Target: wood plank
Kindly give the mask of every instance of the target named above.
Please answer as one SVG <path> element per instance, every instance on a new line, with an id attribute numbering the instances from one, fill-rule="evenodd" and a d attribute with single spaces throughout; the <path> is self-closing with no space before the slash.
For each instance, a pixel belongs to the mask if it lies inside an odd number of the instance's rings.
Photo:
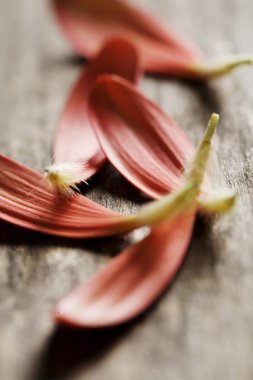
<path id="1" fill-rule="evenodd" d="M 219 220 L 198 220 L 186 261 L 176 280 L 152 310 L 136 322 L 128 326 L 104 332 L 88 333 L 58 329 L 52 322 L 50 311 L 55 302 L 105 264 L 106 261 L 129 243 L 128 237 L 76 242 L 41 235 L 0 223 L 0 378 L 7 380 L 35 380 L 72 379 L 149 380 L 191 380 L 236 379 L 253 380 L 252 354 L 253 350 L 253 284 L 252 277 L 253 263 L 252 252 L 253 208 L 252 177 L 253 141 L 253 68 L 242 68 L 231 75 L 206 85 L 196 85 L 172 80 L 145 78 L 141 86 L 146 95 L 155 100 L 185 129 L 195 144 L 199 141 L 211 112 L 220 112 L 222 117 L 212 165 L 212 179 L 218 188 L 226 184 L 239 192 L 239 201 L 233 213 Z M 81 66 L 55 25 L 47 3 L 28 0 L 24 2 L 0 0 L 0 44 L 2 52 L 0 56 L 0 151 L 33 168 L 41 171 L 49 161 L 51 140 L 60 110 Z M 147 8 L 194 40 L 211 56 L 252 51 L 252 19 L 253 5 L 251 0 L 223 0 L 208 2 L 197 0 L 161 0 L 154 2 L 150 0 L 140 0 L 135 2 Z M 109 165 L 93 180 L 88 193 L 91 198 L 121 212 L 134 211 L 142 201 L 140 194 L 129 185 Z"/>

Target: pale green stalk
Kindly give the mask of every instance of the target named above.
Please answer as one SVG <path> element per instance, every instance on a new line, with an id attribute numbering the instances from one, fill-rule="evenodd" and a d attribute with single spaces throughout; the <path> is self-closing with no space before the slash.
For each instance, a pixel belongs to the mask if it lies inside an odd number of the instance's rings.
<path id="1" fill-rule="evenodd" d="M 172 193 L 165 196 L 160 200 L 154 201 L 143 207 L 141 211 L 136 217 L 136 223 L 141 226 L 146 224 L 147 225 L 151 225 L 161 221 L 165 220 L 174 215 L 181 213 L 183 210 L 188 208 L 195 203 L 198 193 L 198 188 L 195 183 L 189 182 L 181 190 Z"/>
<path id="2" fill-rule="evenodd" d="M 245 65 L 253 65 L 253 54 L 250 55 L 238 55 L 227 57 L 222 58 L 218 60 L 205 62 L 197 64 L 191 66 L 191 70 L 193 71 L 193 75 L 205 79 L 219 77 L 229 73 L 238 67 Z"/>
<path id="3" fill-rule="evenodd" d="M 186 174 L 186 180 L 194 182 L 199 185 L 199 191 L 203 181 L 212 147 L 212 140 L 213 136 L 218 124 L 219 118 L 218 114 L 213 113 L 210 120 L 206 131 L 203 139 L 198 149 L 193 162 L 189 170 Z"/>
<path id="4" fill-rule="evenodd" d="M 220 214 L 225 213 L 232 209 L 234 206 L 236 202 L 236 195 L 233 193 L 225 195 L 221 196 L 218 196 L 212 199 L 207 199 L 203 200 L 199 199 L 198 204 L 198 209 L 201 214 Z"/>

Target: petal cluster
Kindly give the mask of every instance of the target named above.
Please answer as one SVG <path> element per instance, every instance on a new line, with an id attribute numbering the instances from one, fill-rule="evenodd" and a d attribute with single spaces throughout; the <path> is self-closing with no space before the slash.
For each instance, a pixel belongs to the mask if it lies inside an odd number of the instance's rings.
<path id="1" fill-rule="evenodd" d="M 53 162 L 45 171 L 44 176 L 0 154 L 0 219 L 19 226 L 43 233 L 70 238 L 92 238 L 120 234 L 145 226 L 150 226 L 150 233 L 141 241 L 127 248 L 100 271 L 58 303 L 54 310 L 55 320 L 64 324 L 87 328 L 103 328 L 124 323 L 134 318 L 151 306 L 173 279 L 184 259 L 191 237 L 197 212 L 212 213 L 229 211 L 235 201 L 235 195 L 231 193 L 221 196 L 214 196 L 210 183 L 206 178 L 206 169 L 212 146 L 212 140 L 220 116 L 212 114 L 207 130 L 199 146 L 196 150 L 183 130 L 154 103 L 147 99 L 136 86 L 143 71 L 197 79 L 222 75 L 242 64 L 251 64 L 253 60 L 251 55 L 236 57 L 213 63 L 205 58 L 197 48 L 145 12 L 120 0 L 51 0 L 56 18 L 65 35 L 77 52 L 92 61 L 82 71 L 68 98 L 59 120 L 53 144 Z M 98 171 L 107 160 L 131 183 L 149 197 L 155 199 L 134 215 L 120 215 L 92 201 L 80 193 L 78 183 L 84 182 Z"/>

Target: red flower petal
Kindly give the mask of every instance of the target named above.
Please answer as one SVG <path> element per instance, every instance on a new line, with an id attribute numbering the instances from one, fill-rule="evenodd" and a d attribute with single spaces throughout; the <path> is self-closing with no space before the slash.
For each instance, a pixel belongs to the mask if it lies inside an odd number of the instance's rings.
<path id="1" fill-rule="evenodd" d="M 179 187 L 182 182 L 181 175 L 185 167 L 185 163 L 191 162 L 194 154 L 194 148 L 182 129 L 176 125 L 173 121 L 161 111 L 159 107 L 147 99 L 130 83 L 116 76 L 105 76 L 98 79 L 91 93 L 91 119 L 99 141 L 107 157 L 116 168 L 122 174 L 134 185 L 153 198 L 157 198 Z"/>
<path id="2" fill-rule="evenodd" d="M 154 202 L 144 208 L 139 214 L 126 216 L 115 213 L 103 207 L 83 196 L 77 195 L 68 201 L 61 198 L 46 185 L 43 177 L 39 174 L 15 162 L 4 156 L 0 155 L 0 170 L 1 174 L 0 181 L 0 219 L 25 228 L 58 236 L 76 238 L 99 237 L 125 233 L 145 225 L 154 224 L 178 213 L 188 205 L 192 203 L 196 196 L 197 187 L 193 184 L 186 184 L 180 191 L 166 196 L 159 201 Z"/>
<path id="3" fill-rule="evenodd" d="M 44 183 L 44 179 L 40 174 L 29 169 L 22 165 L 15 162 L 4 156 L 0 155 L 0 219 L 29 229 L 54 235 L 75 238 L 81 238 L 111 235 L 122 232 L 127 230 L 128 223 L 127 218 L 122 216 L 103 207 L 83 196 L 79 195 L 67 202 L 57 197 Z"/>
<path id="4" fill-rule="evenodd" d="M 173 220 L 166 221 L 155 227 L 147 238 L 139 243 L 128 248 L 113 260 L 103 269 L 90 279 L 86 283 L 62 300 L 56 307 L 54 313 L 55 318 L 58 322 L 80 327 L 91 328 L 108 327 L 123 323 L 137 316 L 148 308 L 160 295 L 172 280 L 180 267 L 186 252 L 192 233 L 196 210 L 186 212 Z"/>
<path id="5" fill-rule="evenodd" d="M 67 161 L 84 163 L 84 172 L 86 179 L 94 174 L 101 166 L 105 162 L 105 157 L 98 143 L 90 124 L 87 114 L 87 102 L 89 93 L 92 85 L 96 77 L 105 73 L 110 73 L 119 75 L 133 82 L 137 81 L 139 73 L 137 54 L 133 46 L 123 39 L 116 38 L 107 43 L 95 59 L 82 73 L 72 91 L 61 116 L 54 142 L 53 150 L 55 163 L 63 163 Z"/>
<path id="6" fill-rule="evenodd" d="M 188 76 L 192 74 L 189 65 L 200 61 L 202 54 L 187 41 L 176 35 L 174 31 L 168 29 L 162 26 L 160 21 L 156 21 L 152 16 L 120 0 L 52 0 L 56 17 L 66 37 L 70 42 L 78 53 L 88 58 L 93 58 L 106 39 L 113 36 L 122 36 L 128 38 L 137 45 L 141 57 L 141 61 L 144 69 L 150 72 L 161 73 L 183 76 Z"/>

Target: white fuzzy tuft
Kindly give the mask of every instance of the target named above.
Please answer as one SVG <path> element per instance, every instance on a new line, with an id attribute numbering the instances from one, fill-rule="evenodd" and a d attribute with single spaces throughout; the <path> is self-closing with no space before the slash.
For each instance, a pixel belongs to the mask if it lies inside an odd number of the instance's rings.
<path id="1" fill-rule="evenodd" d="M 59 195 L 66 198 L 73 197 L 78 191 L 77 184 L 83 182 L 87 183 L 85 178 L 83 168 L 84 170 L 84 163 L 63 163 L 61 164 L 52 164 L 47 167 L 44 172 L 44 177 L 47 183 L 56 190 Z"/>

